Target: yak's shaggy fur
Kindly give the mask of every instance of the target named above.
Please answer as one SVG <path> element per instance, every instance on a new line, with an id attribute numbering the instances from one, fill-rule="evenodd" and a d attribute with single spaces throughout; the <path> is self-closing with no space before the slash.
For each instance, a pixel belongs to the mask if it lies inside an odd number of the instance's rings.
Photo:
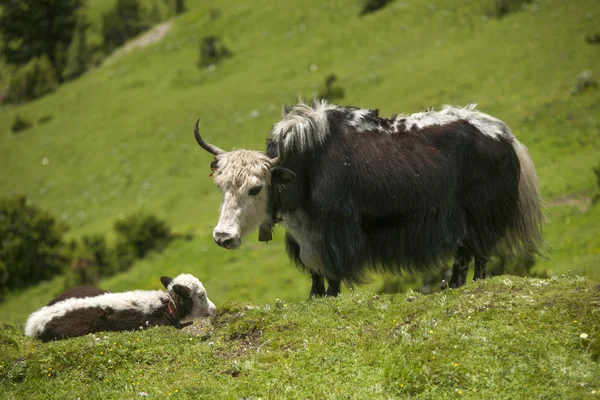
<path id="1" fill-rule="evenodd" d="M 542 242 L 541 229 L 543 221 L 541 199 L 535 170 L 527 149 L 519 143 L 505 123 L 479 111 L 472 105 L 464 108 L 446 107 L 442 110 L 381 118 L 377 110 L 337 106 L 318 100 L 311 105 L 300 103 L 290 108 L 284 107 L 282 118 L 274 127 L 268 142 L 267 156 L 275 158 L 282 148 L 284 162 L 267 172 L 249 175 L 255 186 L 259 182 L 268 188 L 269 197 L 266 201 L 245 197 L 241 207 L 235 193 L 226 191 L 224 181 L 218 185 L 237 207 L 222 207 L 220 219 L 226 219 L 263 204 L 267 218 L 263 226 L 272 226 L 281 220 L 286 232 L 286 246 L 289 256 L 301 267 L 309 271 L 313 278 L 312 295 L 325 295 L 323 277 L 330 281 L 328 295 L 338 295 L 341 280 L 349 284 L 363 281 L 369 270 L 396 272 L 406 268 L 421 270 L 440 265 L 450 256 L 456 256 L 450 286 L 457 287 L 464 284 L 470 261 L 475 258 L 475 279 L 486 277 L 485 266 L 494 251 L 532 255 L 538 254 Z M 234 171 L 219 162 L 213 164 L 219 176 L 239 176 L 250 170 Z M 249 230 L 238 228 L 220 234 L 239 237 Z M 247 154 L 255 153 L 256 163 L 264 163 L 262 153 L 245 151 L 245 162 L 251 164 Z M 231 151 L 226 157 L 233 160 L 239 151 Z"/>

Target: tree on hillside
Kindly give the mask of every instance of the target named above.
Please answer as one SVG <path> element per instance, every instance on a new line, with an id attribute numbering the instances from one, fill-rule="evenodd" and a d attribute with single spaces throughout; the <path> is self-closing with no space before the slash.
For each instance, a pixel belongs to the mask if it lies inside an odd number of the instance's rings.
<path id="1" fill-rule="evenodd" d="M 83 4 L 83 0 L 0 0 L 0 54 L 9 64 L 22 65 L 37 57 L 47 56 L 55 68 L 59 49 L 67 49 L 76 26 L 77 13 Z M 62 71 L 56 71 L 59 78 Z"/>
<path id="2" fill-rule="evenodd" d="M 148 28 L 147 24 L 144 20 L 144 15 L 143 10 L 138 0 L 117 0 L 116 6 L 102 15 L 102 35 L 105 48 L 109 52 L 122 45 L 129 39 L 134 37 Z"/>
<path id="3" fill-rule="evenodd" d="M 67 80 L 76 78 L 84 73 L 87 68 L 89 57 L 86 40 L 86 33 L 88 25 L 83 18 L 79 20 L 67 53 L 66 65 L 62 73 L 63 79 Z"/>
<path id="4" fill-rule="evenodd" d="M 58 85 L 56 77 L 56 72 L 52 66 L 51 62 L 45 54 L 41 56 L 33 58 L 25 65 L 17 69 L 11 77 L 6 97 L 6 101 L 12 103 L 23 103 L 41 97 L 54 91 Z"/>
<path id="5" fill-rule="evenodd" d="M 183 0 L 175 0 L 174 3 L 175 8 L 175 12 L 176 14 L 180 14 L 186 11 L 185 1 Z"/>
<path id="6" fill-rule="evenodd" d="M 67 265 L 69 258 L 68 253 L 69 249 L 62 236 L 68 228 L 57 221 L 48 212 L 27 204 L 26 198 L 21 196 L 0 199 L 0 299 L 6 290 L 24 287 L 49 278 L 58 273 Z"/>
<path id="7" fill-rule="evenodd" d="M 186 5 L 185 4 L 185 0 L 163 0 L 163 3 L 177 15 L 184 13 L 187 9 Z"/>

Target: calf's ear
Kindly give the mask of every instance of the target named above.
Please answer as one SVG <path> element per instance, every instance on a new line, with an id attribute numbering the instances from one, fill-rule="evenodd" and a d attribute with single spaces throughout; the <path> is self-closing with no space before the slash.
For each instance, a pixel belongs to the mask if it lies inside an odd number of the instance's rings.
<path id="1" fill-rule="evenodd" d="M 178 295 L 183 298 L 189 298 L 190 296 L 191 291 L 190 290 L 188 287 L 182 285 L 176 284 L 177 285 L 173 285 L 172 290 Z"/>
<path id="2" fill-rule="evenodd" d="M 160 279 L 165 288 L 168 288 L 168 286 L 171 282 L 172 280 L 173 279 L 166 276 L 162 276 Z"/>
<path id="3" fill-rule="evenodd" d="M 290 182 L 295 179 L 295 173 L 288 169 L 281 167 L 276 167 L 271 170 L 271 180 L 272 184 L 285 184 Z"/>

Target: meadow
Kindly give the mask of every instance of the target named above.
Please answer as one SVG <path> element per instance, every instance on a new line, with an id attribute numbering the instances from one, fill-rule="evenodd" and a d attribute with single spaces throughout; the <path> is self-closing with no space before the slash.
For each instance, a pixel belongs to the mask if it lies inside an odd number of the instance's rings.
<path id="1" fill-rule="evenodd" d="M 424 398 L 464 397 L 515 398 L 527 383 L 532 393 L 546 393 L 548 397 L 581 398 L 590 394 L 598 369 L 598 326 L 597 281 L 600 275 L 600 206 L 593 206 L 590 199 L 599 190 L 592 170 L 600 161 L 600 90 L 592 88 L 575 96 L 571 92 L 583 70 L 600 76 L 600 46 L 587 44 L 583 37 L 597 32 L 600 8 L 595 0 L 538 0 L 500 19 L 485 17 L 486 1 L 394 1 L 377 13 L 360 17 L 358 2 L 306 0 L 301 8 L 293 1 L 242 0 L 187 1 L 188 11 L 171 21 L 172 27 L 161 41 L 110 57 L 106 63 L 45 97 L 25 105 L 0 107 L 0 197 L 21 194 L 70 225 L 69 238 L 100 232 L 113 241 L 112 225 L 121 217 L 142 210 L 166 219 L 176 232 L 193 234 L 193 240 L 177 240 L 165 252 L 136 263 L 129 271 L 99 282 L 100 286 L 114 291 L 162 288 L 158 277 L 188 272 L 200 277 L 217 307 L 240 301 L 257 307 L 229 328 L 227 313 L 213 321 L 211 337 L 161 329 L 141 333 L 115 334 L 97 342 L 89 337 L 45 346 L 19 335 L 27 316 L 62 289 L 62 277 L 9 295 L 0 305 L 0 321 L 15 326 L 1 331 L 7 356 L 0 368 L 2 391 L 19 399 L 38 393 L 46 398 L 77 397 L 82 387 L 93 398 L 122 398 L 142 391 L 183 396 L 237 398 L 245 396 L 338 398 L 342 393 L 358 398 L 412 395 Z M 379 109 L 381 115 L 418 112 L 426 108 L 477 103 L 478 108 L 507 122 L 519 140 L 529 148 L 537 169 L 546 206 L 548 258 L 538 261 L 535 268 L 555 278 L 542 281 L 501 277 L 407 303 L 404 295 L 382 296 L 383 317 L 366 307 L 382 283 L 378 276 L 369 285 L 344 290 L 342 298 L 306 303 L 310 280 L 295 269 L 284 253 L 281 228 L 272 243 L 259 243 L 255 234 L 246 238 L 240 250 L 228 252 L 214 245 L 211 234 L 217 220 L 220 193 L 209 177 L 211 156 L 197 146 L 192 135 L 193 122 L 200 116 L 203 137 L 223 149 L 242 148 L 262 149 L 283 104 L 315 96 L 329 73 L 335 73 L 346 95 L 339 103 Z M 234 55 L 214 68 L 197 68 L 199 41 L 207 35 L 219 35 Z M 244 338 L 220 341 L 240 325 L 260 321 L 260 341 L 245 346 Z M 14 135 L 9 128 L 16 115 L 35 121 L 48 116 L 50 121 Z M 110 2 L 89 0 L 87 13 L 95 27 Z M 478 310 L 486 301 L 485 312 L 476 311 L 467 324 L 467 310 L 458 317 L 447 316 L 446 300 L 458 308 Z M 126 348 L 111 367 L 99 352 L 116 351 L 116 346 Z M 576 320 L 584 321 L 591 341 L 582 341 Z M 431 359 L 437 345 L 448 351 L 441 362 Z M 430 365 L 419 373 L 401 369 L 400 365 Z M 163 378 L 174 363 L 185 372 Z M 508 340 L 491 345 L 482 338 L 491 336 Z M 141 355 L 134 365 L 126 362 L 137 349 Z M 409 329 L 410 340 L 401 341 L 402 325 Z M 439 339 L 422 341 L 431 328 Z M 284 384 L 301 374 L 290 392 Z M 78 356 L 82 361 L 75 369 L 66 368 Z M 335 330 L 345 340 L 330 342 Z M 281 299 L 287 308 L 275 308 L 275 299 Z M 69 384 L 80 381 L 82 386 L 70 389 Z M 516 292 L 503 279 L 516 283 Z M 300 352 L 300 347 L 321 355 Z"/>

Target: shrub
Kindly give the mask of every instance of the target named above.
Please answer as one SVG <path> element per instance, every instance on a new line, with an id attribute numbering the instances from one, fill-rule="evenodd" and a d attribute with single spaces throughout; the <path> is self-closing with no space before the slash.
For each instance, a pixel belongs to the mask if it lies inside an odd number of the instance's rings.
<path id="1" fill-rule="evenodd" d="M 79 20 L 67 52 L 66 66 L 62 72 L 62 76 L 64 80 L 68 80 L 77 78 L 87 70 L 89 58 L 89 53 L 87 49 L 86 35 L 88 24 L 82 19 Z"/>
<path id="2" fill-rule="evenodd" d="M 337 77 L 335 74 L 331 74 L 326 77 L 323 89 L 319 92 L 318 96 L 331 102 L 344 98 L 345 93 L 344 89 L 340 86 L 335 84 Z"/>
<path id="3" fill-rule="evenodd" d="M 82 236 L 81 245 L 85 257 L 90 260 L 91 265 L 96 268 L 99 276 L 103 277 L 107 277 L 114 274 L 118 269 L 114 251 L 108 247 L 105 237 L 100 234 L 96 234 L 92 235 Z"/>
<path id="4" fill-rule="evenodd" d="M 55 58 L 58 54 L 60 58 L 60 48 L 66 49 L 71 40 L 76 24 L 77 14 L 84 2 L 83 0 L 1 0 L 0 5 L 0 55 L 8 64 L 19 65 L 24 65 L 32 59 L 46 55 L 50 60 L 55 69 L 60 72 L 60 61 Z"/>
<path id="5" fill-rule="evenodd" d="M 593 33 L 595 34 L 590 34 L 585 36 L 585 40 L 588 44 L 592 44 L 592 45 L 596 44 L 600 44 L 600 33 Z"/>
<path id="6" fill-rule="evenodd" d="M 186 10 L 185 1 L 183 0 L 174 0 L 175 15 L 176 13 L 177 15 L 185 12 Z"/>
<path id="7" fill-rule="evenodd" d="M 69 250 L 63 238 L 64 233 L 68 230 L 66 226 L 56 221 L 48 212 L 27 204 L 26 198 L 21 195 L 0 200 L 0 292 L 12 289 L 24 287 L 52 277 L 63 270 L 69 261 Z"/>
<path id="8" fill-rule="evenodd" d="M 227 58 L 231 57 L 232 55 L 228 48 L 224 44 L 221 39 L 215 36 L 208 36 L 201 40 L 200 47 L 200 54 L 198 62 L 198 66 L 202 68 L 208 66 L 212 64 L 216 64 Z"/>
<path id="9" fill-rule="evenodd" d="M 121 241 L 116 244 L 115 251 L 114 249 L 116 262 L 115 266 L 117 272 L 122 272 L 128 270 L 134 263 L 138 257 L 138 252 L 132 244 L 125 241 Z"/>
<path id="10" fill-rule="evenodd" d="M 27 129 L 31 128 L 32 124 L 29 122 L 23 119 L 18 115 L 16 115 L 14 120 L 11 126 L 11 131 L 14 133 L 18 133 Z"/>
<path id="11" fill-rule="evenodd" d="M 141 258 L 145 256 L 151 251 L 160 251 L 172 240 L 173 236 L 170 228 L 165 221 L 159 219 L 153 215 L 148 215 L 141 213 L 137 213 L 129 216 L 115 223 L 114 227 L 118 236 L 116 249 L 118 254 L 119 259 L 127 257 L 129 253 L 133 252 L 136 257 Z"/>
<path id="12" fill-rule="evenodd" d="M 156 24 L 160 23 L 162 20 L 162 16 L 161 11 L 159 5 L 155 2 L 154 2 L 148 14 L 148 19 L 149 23 L 153 25 Z"/>
<path id="13" fill-rule="evenodd" d="M 99 274 L 98 270 L 94 264 L 94 260 L 85 256 L 76 256 L 66 272 L 65 276 L 63 289 L 65 290 L 71 288 L 82 285 L 96 285 L 99 279 Z"/>
<path id="14" fill-rule="evenodd" d="M 384 7 L 393 0 L 361 0 L 361 9 L 360 16 L 375 12 L 376 11 Z"/>
<path id="15" fill-rule="evenodd" d="M 37 122 L 39 124 L 43 124 L 47 123 L 53 119 L 53 116 L 51 115 L 45 115 L 41 117 L 40 117 Z"/>
<path id="16" fill-rule="evenodd" d="M 576 83 L 571 91 L 571 95 L 579 95 L 592 88 L 597 89 L 599 88 L 598 80 L 596 79 L 591 71 L 584 71 L 577 75 Z"/>
<path id="17" fill-rule="evenodd" d="M 598 167 L 593 167 L 593 172 L 595 176 L 596 180 L 597 187 L 596 188 L 597 192 L 596 194 L 592 196 L 592 205 L 593 205 L 597 204 L 600 200 L 600 164 L 599 162 Z"/>
<path id="18" fill-rule="evenodd" d="M 511 13 L 519 11 L 524 8 L 525 5 L 532 2 L 532 0 L 488 0 L 488 1 L 484 7 L 485 7 L 484 11 L 485 15 L 491 18 L 502 18 L 507 15 Z"/>
<path id="19" fill-rule="evenodd" d="M 102 35 L 104 46 L 109 53 L 116 48 L 124 44 L 127 40 L 136 36 L 147 29 L 148 27 L 144 17 L 144 13 L 140 5 L 139 0 L 117 0 L 115 7 L 102 15 Z"/>
<path id="20" fill-rule="evenodd" d="M 24 66 L 17 69 L 10 80 L 7 96 L 7 101 L 13 103 L 21 103 L 41 97 L 54 91 L 58 84 L 55 71 L 52 66 L 48 57 L 44 55 L 33 59 Z"/>

